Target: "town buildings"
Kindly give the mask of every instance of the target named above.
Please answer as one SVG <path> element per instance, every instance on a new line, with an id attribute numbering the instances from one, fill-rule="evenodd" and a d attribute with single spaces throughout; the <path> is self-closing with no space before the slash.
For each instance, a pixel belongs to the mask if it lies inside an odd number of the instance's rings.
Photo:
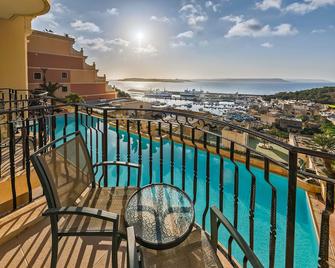
<path id="1" fill-rule="evenodd" d="M 107 90 L 108 84 L 106 80 L 106 76 L 99 76 L 94 62 L 92 65 L 87 64 L 83 49 L 79 51 L 73 48 L 75 42 L 74 38 L 67 36 L 57 35 L 53 33 L 36 31 L 34 30 L 28 38 L 28 86 L 29 90 L 33 90 L 39 88 L 42 83 L 45 75 L 46 82 L 58 83 L 62 86 L 55 92 L 55 97 L 63 98 L 71 93 L 75 93 L 79 95 L 86 101 L 103 99 L 106 100 L 114 99 L 118 96 L 115 90 Z"/>

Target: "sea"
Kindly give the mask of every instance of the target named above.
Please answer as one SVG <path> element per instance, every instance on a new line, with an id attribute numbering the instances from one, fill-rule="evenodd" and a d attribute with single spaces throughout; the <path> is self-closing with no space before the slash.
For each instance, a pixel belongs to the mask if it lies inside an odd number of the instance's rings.
<path id="1" fill-rule="evenodd" d="M 204 92 L 219 93 L 228 93 L 235 94 L 233 93 L 259 95 L 270 95 L 278 92 L 287 91 L 297 91 L 307 89 L 329 86 L 335 86 L 335 82 L 304 80 L 286 80 L 276 79 L 272 80 L 262 79 L 213 79 L 211 80 L 193 80 L 185 82 L 144 82 L 122 81 L 110 80 L 109 84 L 113 86 L 114 85 L 118 88 L 125 91 L 132 90 L 141 90 L 145 91 L 157 89 L 171 91 L 181 91 L 194 89 L 199 90 L 203 90 Z"/>

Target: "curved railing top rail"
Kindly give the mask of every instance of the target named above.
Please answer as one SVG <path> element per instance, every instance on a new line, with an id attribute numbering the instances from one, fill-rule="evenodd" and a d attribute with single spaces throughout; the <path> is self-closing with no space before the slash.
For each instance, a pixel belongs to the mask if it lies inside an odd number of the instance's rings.
<path id="1" fill-rule="evenodd" d="M 143 108 L 123 108 L 119 107 L 105 108 L 98 108 L 99 109 L 104 109 L 108 111 L 125 111 L 129 110 L 134 111 L 138 111 L 153 112 L 171 114 L 177 115 L 185 117 L 193 117 L 191 118 L 199 119 L 219 125 L 226 126 L 252 135 L 263 139 L 271 143 L 275 144 L 284 148 L 292 152 L 304 154 L 312 156 L 330 159 L 335 161 L 335 154 L 326 152 L 318 151 L 311 149 L 300 147 L 285 143 L 274 138 L 270 136 L 251 129 L 245 128 L 234 124 L 225 120 L 220 120 L 212 118 L 207 116 L 195 114 L 191 114 L 180 110 L 169 111 L 156 108 L 149 108 L 151 109 Z M 88 107 L 91 108 L 97 108 L 95 107 Z"/>
<path id="2" fill-rule="evenodd" d="M 111 111 L 127 111 L 148 112 L 152 112 L 164 114 L 167 114 L 184 117 L 203 120 L 205 122 L 209 122 L 216 126 L 220 126 L 229 127 L 236 130 L 247 133 L 254 136 L 265 140 L 266 141 L 279 146 L 293 153 L 298 153 L 307 155 L 326 159 L 335 160 L 335 154 L 327 152 L 319 151 L 312 149 L 295 146 L 278 140 L 275 138 L 263 133 L 250 129 L 239 126 L 225 120 L 220 120 L 204 115 L 196 114 L 183 111 L 179 110 L 164 110 L 156 108 L 134 108 L 112 107 L 103 107 L 91 104 L 81 103 L 73 103 L 69 104 L 63 104 L 44 106 L 42 105 L 30 107 L 27 107 L 23 109 L 0 110 L 0 115 L 8 114 L 10 113 L 17 112 L 32 111 L 44 109 L 54 109 L 66 107 L 71 106 L 77 106 L 82 108 L 99 110 L 102 112 L 106 111 L 107 113 Z"/>

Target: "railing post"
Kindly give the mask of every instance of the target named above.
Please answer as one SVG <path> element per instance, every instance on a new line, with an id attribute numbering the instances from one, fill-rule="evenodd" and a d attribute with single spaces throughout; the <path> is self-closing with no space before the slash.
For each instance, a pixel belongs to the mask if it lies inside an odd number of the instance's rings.
<path id="1" fill-rule="evenodd" d="M 318 267 L 323 268 L 328 268 L 329 266 L 328 260 L 329 258 L 329 242 L 330 220 L 330 216 L 334 211 L 334 185 L 329 182 L 327 182 L 326 193 L 327 191 L 326 198 L 326 206 L 323 212 L 322 213 L 321 224 L 320 239 L 319 252 L 319 256 Z"/>
<path id="2" fill-rule="evenodd" d="M 56 137 L 55 137 L 56 121 L 54 110 L 54 107 L 52 107 L 51 110 L 51 141 L 54 141 Z M 55 147 L 55 145 L 52 146 Z"/>
<path id="3" fill-rule="evenodd" d="M 79 119 L 78 110 L 78 106 L 79 105 L 75 104 L 75 131 L 78 131 L 79 129 Z"/>
<path id="4" fill-rule="evenodd" d="M 297 176 L 297 152 L 291 150 L 289 153 L 289 169 L 288 188 L 287 211 L 286 246 L 286 252 L 285 267 L 290 268 L 294 266 L 294 254 L 295 232 L 296 208 L 296 198 Z"/>
<path id="5" fill-rule="evenodd" d="M 108 133 L 108 124 L 107 111 L 105 108 L 103 111 L 103 126 L 102 145 L 102 162 L 107 161 L 108 155 L 107 157 L 108 151 L 107 152 Z M 103 171 L 104 183 L 104 187 L 107 187 L 108 185 L 108 177 L 107 166 L 105 165 L 103 165 Z"/>
<path id="6" fill-rule="evenodd" d="M 14 122 L 12 121 L 10 122 L 9 123 L 9 149 L 10 167 L 11 187 L 12 188 L 13 208 L 14 211 L 17 207 L 16 193 L 15 178 L 15 139 L 14 126 Z"/>

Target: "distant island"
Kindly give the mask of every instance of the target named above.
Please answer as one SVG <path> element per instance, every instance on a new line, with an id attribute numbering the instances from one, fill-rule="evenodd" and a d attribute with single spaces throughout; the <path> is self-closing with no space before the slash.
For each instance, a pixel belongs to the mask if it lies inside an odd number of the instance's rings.
<path id="1" fill-rule="evenodd" d="M 205 80 L 218 81 L 235 82 L 257 82 L 261 83 L 264 82 L 281 83 L 285 83 L 285 82 L 289 83 L 290 81 L 284 79 L 278 78 L 222 78 L 218 78 L 216 79 L 193 79 L 196 80 L 200 80 L 207 81 Z"/>
<path id="2" fill-rule="evenodd" d="M 266 100 L 270 100 L 271 98 L 275 98 L 285 100 L 306 100 L 313 101 L 318 103 L 327 104 L 334 104 L 335 102 L 335 87 L 324 87 L 322 88 L 316 88 L 305 90 L 293 92 L 280 92 L 273 95 L 270 95 L 264 96 L 265 101 Z"/>
<path id="3" fill-rule="evenodd" d="M 167 82 L 176 83 L 191 82 L 191 80 L 177 79 L 168 79 L 150 78 L 123 78 L 125 79 L 120 79 L 116 81 L 131 82 Z"/>

